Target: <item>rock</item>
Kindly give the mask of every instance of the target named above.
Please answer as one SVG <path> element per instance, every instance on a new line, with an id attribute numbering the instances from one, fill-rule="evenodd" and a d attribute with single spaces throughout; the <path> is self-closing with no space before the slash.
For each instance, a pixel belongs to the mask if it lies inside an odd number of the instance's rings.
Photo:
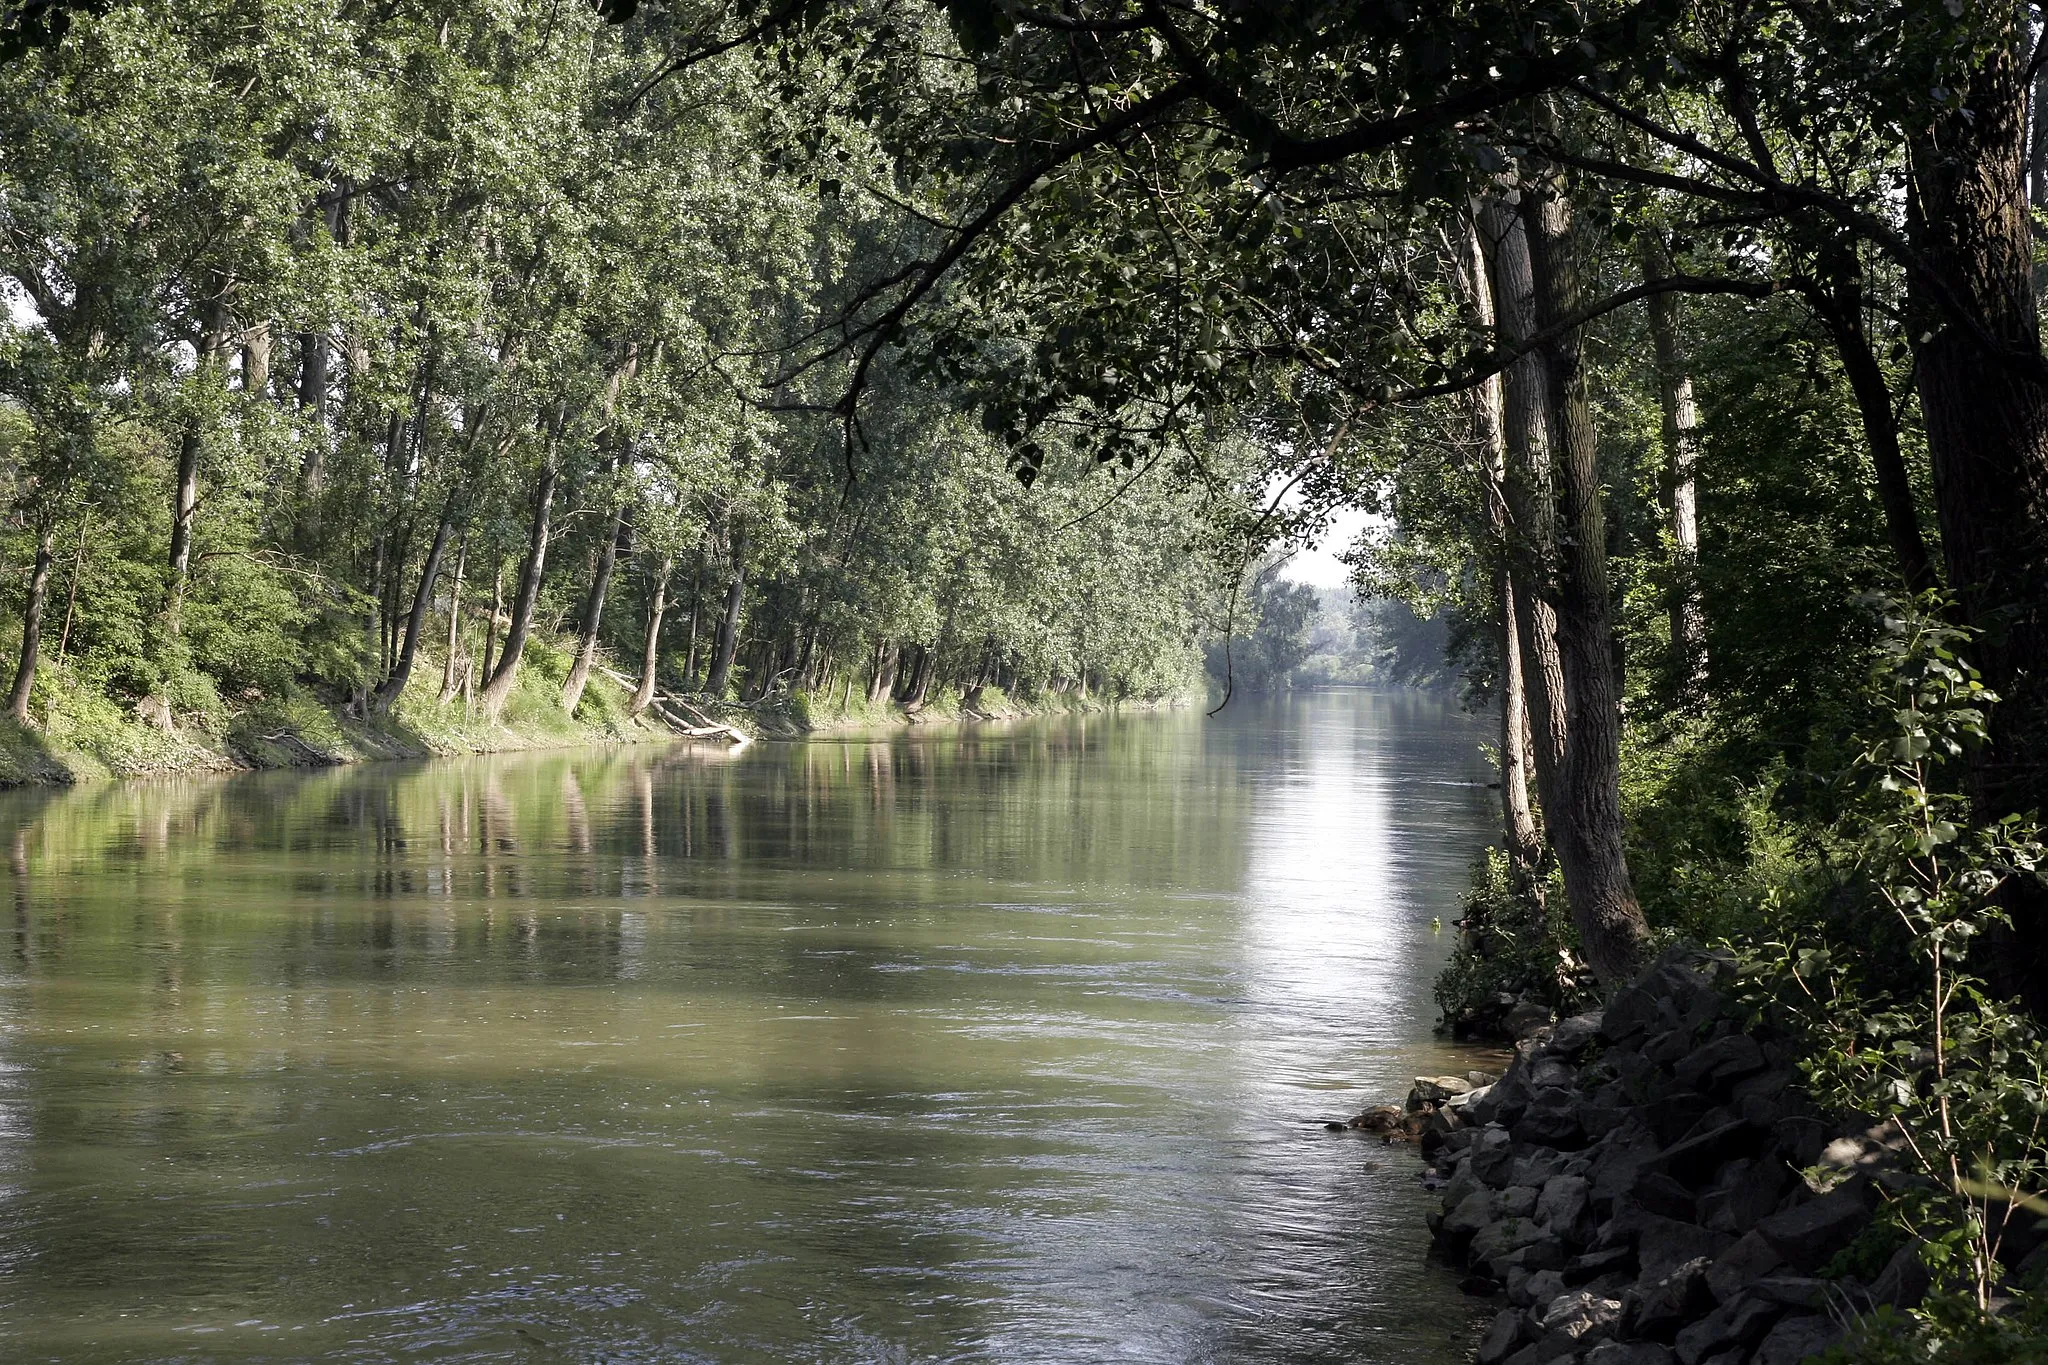
<path id="1" fill-rule="evenodd" d="M 1645 1342 L 1607 1342 L 1594 1347 L 1584 1358 L 1583 1365 L 1671 1365 L 1675 1358 L 1670 1348 L 1658 1344 Z"/>
<path id="2" fill-rule="evenodd" d="M 1757 1297 L 1744 1294 L 1729 1299 L 1707 1316 L 1681 1329 L 1676 1336 L 1675 1352 L 1682 1365 L 1695 1365 L 1726 1350 L 1744 1350 L 1761 1340 L 1783 1312 L 1782 1308 Z"/>
<path id="3" fill-rule="evenodd" d="M 1441 1105 L 1455 1097 L 1469 1093 L 1474 1087 L 1463 1078 L 1451 1076 L 1416 1077 L 1406 1105 L 1410 1112 L 1419 1111 L 1427 1106 Z"/>
<path id="4" fill-rule="evenodd" d="M 1871 1297 L 1876 1304 L 1887 1304 L 1903 1309 L 1917 1307 L 1924 1297 L 1930 1285 L 1929 1273 L 1920 1258 L 1917 1244 L 1910 1243 L 1896 1252 L 1871 1286 Z"/>
<path id="5" fill-rule="evenodd" d="M 1563 1171 L 1565 1160 L 1561 1154 L 1551 1150 L 1540 1148 L 1517 1157 L 1513 1164 L 1511 1183 L 1541 1188 L 1549 1179 Z"/>
<path id="6" fill-rule="evenodd" d="M 1524 1077 L 1512 1067 L 1508 1075 L 1484 1088 L 1484 1093 L 1472 1092 L 1465 1107 L 1467 1119 L 1477 1124 L 1507 1123 L 1518 1117 L 1528 1101 L 1530 1094 Z"/>
<path id="7" fill-rule="evenodd" d="M 1470 1167 L 1477 1179 L 1489 1186 L 1500 1188 L 1509 1184 L 1514 1168 L 1513 1140 L 1505 1129 L 1489 1128 L 1479 1133 L 1471 1148 Z"/>
<path id="8" fill-rule="evenodd" d="M 1709 1228 L 1737 1235 L 1750 1228 L 1772 1213 L 1792 1178 L 1788 1170 L 1777 1161 L 1740 1158 L 1725 1167 L 1713 1186 L 1699 1198 L 1700 1221 Z"/>
<path id="9" fill-rule="evenodd" d="M 1821 1121 L 1811 1116 L 1795 1115 L 1781 1120 L 1774 1126 L 1773 1137 L 1775 1151 L 1793 1167 L 1801 1169 L 1818 1164 L 1820 1155 L 1827 1143 L 1827 1128 Z"/>
<path id="10" fill-rule="evenodd" d="M 1832 1191 L 1794 1207 L 1777 1212 L 1759 1222 L 1755 1229 L 1786 1262 L 1801 1270 L 1813 1271 L 1850 1243 L 1870 1219 L 1866 1183 L 1855 1179 Z"/>
<path id="11" fill-rule="evenodd" d="M 1728 1247 L 1732 1239 L 1696 1225 L 1666 1218 L 1647 1216 L 1636 1239 L 1638 1263 L 1643 1278 L 1661 1279 L 1689 1261 L 1700 1258 L 1715 1259 Z"/>
<path id="12" fill-rule="evenodd" d="M 1781 1320 L 1763 1339 L 1752 1358 L 1753 1365 L 1796 1365 L 1830 1348 L 1842 1335 L 1840 1327 L 1828 1318 L 1820 1315 L 1800 1315 Z"/>
<path id="13" fill-rule="evenodd" d="M 1514 1309 L 1507 1309 L 1497 1314 L 1480 1344 L 1477 1356 L 1478 1365 L 1497 1365 L 1508 1357 L 1520 1342 L 1524 1314 Z"/>
<path id="14" fill-rule="evenodd" d="M 1546 1337 L 1560 1335 L 1580 1341 L 1607 1336 L 1620 1323 L 1623 1305 L 1619 1300 L 1601 1297 L 1586 1289 L 1562 1292 L 1541 1313 L 1540 1325 Z"/>
<path id="15" fill-rule="evenodd" d="M 1549 1007 L 1532 1001 L 1522 1000 L 1510 1009 L 1503 1018 L 1502 1027 L 1510 1035 L 1520 1040 L 1551 1024 L 1553 1013 Z"/>
<path id="16" fill-rule="evenodd" d="M 1642 1115 L 1661 1143 L 1668 1146 L 1682 1143 L 1700 1121 L 1713 1107 L 1706 1097 L 1691 1091 L 1678 1090 L 1668 1093 L 1646 1103 L 1641 1110 Z"/>
<path id="17" fill-rule="evenodd" d="M 1638 1117 L 1630 1117 L 1605 1139 L 1588 1172 L 1593 1184 L 1593 1202 L 1596 1210 L 1612 1208 L 1632 1187 L 1642 1165 L 1659 1154 L 1660 1146 L 1655 1136 Z"/>
<path id="18" fill-rule="evenodd" d="M 1661 1170 L 1646 1168 L 1640 1172 L 1630 1192 L 1631 1198 L 1645 1210 L 1664 1217 L 1689 1222 L 1696 1221 L 1697 1211 L 1695 1196 L 1689 1188 Z"/>
<path id="19" fill-rule="evenodd" d="M 1821 1309 L 1826 1305 L 1831 1283 L 1817 1278 L 1787 1275 L 1772 1275 L 1753 1280 L 1746 1288 L 1747 1292 L 1789 1309 Z"/>
<path id="20" fill-rule="evenodd" d="M 1385 1133 L 1397 1131 L 1403 1126 L 1404 1113 L 1394 1106 L 1377 1106 L 1366 1110 L 1349 1121 L 1349 1128 L 1372 1133 Z"/>
<path id="21" fill-rule="evenodd" d="M 1494 1195 L 1483 1190 L 1468 1195 L 1445 1214 L 1441 1230 L 1445 1237 L 1454 1241 L 1468 1240 L 1486 1226 L 1496 1221 L 1493 1206 Z"/>
<path id="22" fill-rule="evenodd" d="M 1469 1263 L 1475 1266 L 1484 1265 L 1495 1279 L 1504 1279 L 1507 1266 L 1493 1264 L 1506 1255 L 1543 1239 L 1543 1232 L 1530 1220 L 1510 1219 L 1488 1224 L 1473 1237 L 1468 1251 Z"/>
<path id="23" fill-rule="evenodd" d="M 1557 1175 L 1545 1182 L 1533 1209 L 1533 1215 L 1537 1222 L 1559 1235 L 1569 1234 L 1588 1213 L 1590 1204 L 1590 1182 L 1582 1176 Z"/>
<path id="24" fill-rule="evenodd" d="M 1567 1292 L 1570 1288 L 1557 1270 L 1547 1270 L 1533 1271 L 1527 1283 L 1528 1302 L 1535 1306 L 1548 1306 L 1551 1302 Z"/>
<path id="25" fill-rule="evenodd" d="M 1527 1218 L 1534 1214 L 1540 1193 L 1536 1188 L 1522 1185 L 1511 1185 L 1493 1194 L 1494 1216 L 1498 1218 Z"/>
<path id="26" fill-rule="evenodd" d="M 1446 1209 L 1454 1207 L 1472 1194 L 1488 1188 L 1477 1176 L 1469 1161 L 1460 1162 L 1445 1191 L 1444 1204 Z"/>
<path id="27" fill-rule="evenodd" d="M 1700 1256 L 1683 1263 L 1655 1280 L 1646 1276 L 1628 1293 L 1626 1320 L 1630 1334 L 1653 1339 L 1668 1340 L 1681 1328 L 1711 1309 L 1713 1301 L 1705 1279 L 1711 1262 Z"/>
<path id="28" fill-rule="evenodd" d="M 1499 1073 L 1477 1070 L 1466 1072 L 1466 1079 L 1474 1090 L 1482 1089 L 1491 1085 L 1500 1079 Z"/>
<path id="29" fill-rule="evenodd" d="M 1748 1283 L 1784 1266 L 1784 1259 L 1760 1233 L 1752 1229 L 1718 1257 L 1708 1273 L 1708 1287 L 1717 1301 L 1725 1301 L 1731 1298 Z"/>
<path id="30" fill-rule="evenodd" d="M 1642 986 L 1631 986 L 1617 993 L 1602 1013 L 1599 1036 L 1612 1047 L 1628 1046 L 1653 1031 L 1676 1026 L 1678 1015 L 1663 999 Z"/>
<path id="31" fill-rule="evenodd" d="M 1563 1243 L 1554 1237 L 1547 1236 L 1506 1254 L 1499 1259 L 1506 1267 L 1523 1269 L 1531 1273 L 1542 1270 L 1562 1270 L 1574 1259 Z"/>
<path id="32" fill-rule="evenodd" d="M 1554 1056 L 1535 1057 L 1528 1069 L 1528 1082 L 1534 1093 L 1551 1088 L 1572 1089 L 1576 1087 L 1578 1077 L 1576 1069 L 1566 1062 Z"/>
<path id="33" fill-rule="evenodd" d="M 1604 1019 L 1603 1012 L 1596 1011 L 1570 1017 L 1560 1022 L 1553 1033 L 1549 1046 L 1551 1051 L 1562 1056 L 1575 1058 L 1589 1046 L 1600 1033 Z"/>
<path id="34" fill-rule="evenodd" d="M 1562 1269 L 1568 1283 L 1579 1284 L 1610 1274 L 1630 1270 L 1637 1264 L 1634 1247 L 1629 1245 L 1619 1245 L 1589 1251 L 1570 1260 Z"/>
<path id="35" fill-rule="evenodd" d="M 1673 1069 L 1675 1078 L 1683 1087 L 1710 1094 L 1767 1068 L 1760 1045 L 1745 1033 L 1734 1033 L 1692 1051 L 1677 1061 Z"/>
<path id="36" fill-rule="evenodd" d="M 1555 1148 L 1576 1148 L 1585 1144 L 1577 1110 L 1578 1098 L 1575 1092 L 1558 1085 L 1537 1091 L 1518 1122 L 1513 1127 L 1513 1135 L 1517 1141 Z"/>

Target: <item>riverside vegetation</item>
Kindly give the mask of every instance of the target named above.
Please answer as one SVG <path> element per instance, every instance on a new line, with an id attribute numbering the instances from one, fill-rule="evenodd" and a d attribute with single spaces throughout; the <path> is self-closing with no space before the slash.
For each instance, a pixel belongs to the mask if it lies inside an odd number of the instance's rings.
<path id="1" fill-rule="evenodd" d="M 1150 695 L 1188 686 L 1204 638 L 1284 675 L 1309 613 L 1249 567 L 1341 508 L 1379 514 L 1352 554 L 1359 586 L 1438 624 L 1469 691 L 1498 712 L 1502 847 L 1477 873 L 1442 1000 L 1453 1025 L 1476 1033 L 1581 1013 L 1634 981 L 1669 939 L 1726 944 L 1720 1001 L 1772 1031 L 1768 1068 L 1837 1125 L 1900 1135 L 1862 1210 L 1929 1279 L 1911 1302 L 1801 1289 L 1841 1333 L 1837 1359 L 2037 1359 L 2041 1262 L 2027 1258 L 2044 1192 L 2048 906 L 2033 823 L 2048 791 L 2048 374 L 2036 302 L 2048 169 L 2041 13 L 2016 0 L 1596 0 L 1372 6 L 1001 0 L 355 6 L 225 0 L 177 9 L 55 2 L 9 6 L 0 261 L 20 299 L 6 357 L 9 587 L 22 633 L 11 703 L 24 742 L 141 716 L 218 727 L 294 700 L 399 718 L 591 708 L 596 660 L 624 658 L 623 714 L 652 689 L 918 705 L 945 688 Z M 1739 1016 L 1717 1009 L 1668 1021 L 1654 1050 L 1679 1054 Z M 1727 1162 L 1808 1159 L 1783 1143 L 1730 1156 L 1684 1195 L 1731 1190 Z M 1763 1345 L 1778 1302 L 1703 1359 Z M 1525 1362 L 1576 1357 L 1537 1316 Z M 558 626 L 560 682 L 520 666 Z"/>

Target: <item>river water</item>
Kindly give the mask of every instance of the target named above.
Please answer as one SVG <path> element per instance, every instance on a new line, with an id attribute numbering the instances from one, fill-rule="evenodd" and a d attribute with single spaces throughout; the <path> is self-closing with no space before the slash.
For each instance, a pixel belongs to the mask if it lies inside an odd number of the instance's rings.
<path id="1" fill-rule="evenodd" d="M 1455 895 L 1491 824 L 1480 723 L 1425 697 L 1333 692 L 1198 713 L 1103 715 L 723 751 L 646 747 L 0 794 L 10 919 L 0 957 L 0 1358 L 10 1360 L 1444 1362 L 1463 1359 L 1472 1315 L 1446 1272 L 1426 1265 L 1416 1157 L 1319 1122 L 1404 1093 L 1412 1075 L 1477 1064 L 1431 1039 L 1429 985 L 1448 950 Z"/>

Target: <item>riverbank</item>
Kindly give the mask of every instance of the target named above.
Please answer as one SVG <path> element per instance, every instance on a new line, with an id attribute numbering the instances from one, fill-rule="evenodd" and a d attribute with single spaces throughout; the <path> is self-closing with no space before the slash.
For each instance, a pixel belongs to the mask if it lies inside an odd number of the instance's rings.
<path id="1" fill-rule="evenodd" d="M 1738 1010 L 1732 963 L 1703 952 L 1675 951 L 1599 1011 L 1530 1030 L 1499 1080 L 1478 1086 L 1450 1077 L 1420 1079 L 1401 1122 L 1419 1134 L 1445 1201 L 1431 1221 L 1435 1254 L 1466 1272 L 1466 1292 L 1502 1302 L 1476 1353 L 1482 1365 L 1794 1365 L 1828 1348 L 1879 1309 L 1911 1309 L 1928 1289 L 1918 1245 L 1878 1210 L 1915 1181 L 1894 1158 L 1902 1140 L 1896 1128 L 1830 1121 L 1799 1088 L 1794 1050 Z M 2007 1252 L 2016 1264 L 2036 1249 L 2039 1233 L 2015 1226 Z"/>
<path id="2" fill-rule="evenodd" d="M 48 669 L 38 683 L 31 726 L 0 719 L 0 788 L 206 772 L 333 766 L 361 762 L 699 738 L 700 720 L 732 729 L 734 739 L 799 739 L 819 732 L 1017 719 L 1039 715 L 1188 705 L 1186 698 L 1113 700 L 1050 692 L 1024 701 L 987 687 L 966 695 L 945 689 L 915 707 L 853 695 L 826 699 L 802 693 L 777 693 L 753 704 L 675 697 L 636 718 L 629 714 L 631 688 L 622 676 L 604 667 L 593 670 L 574 716 L 561 709 L 561 689 L 571 661 L 567 652 L 538 641 L 530 643 L 515 690 L 495 720 L 459 698 L 439 701 L 439 666 L 424 667 L 390 713 L 366 715 L 307 688 L 273 696 L 187 698 L 182 706 L 155 694 L 135 701 L 119 701 L 59 667 Z"/>

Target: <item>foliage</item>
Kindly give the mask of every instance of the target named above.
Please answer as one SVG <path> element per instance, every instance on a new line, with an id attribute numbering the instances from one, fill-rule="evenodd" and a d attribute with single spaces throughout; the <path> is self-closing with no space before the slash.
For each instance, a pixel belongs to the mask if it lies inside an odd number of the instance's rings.
<path id="1" fill-rule="evenodd" d="M 1911 1161 L 1935 1183 L 1928 1197 L 1895 1200 L 1896 1214 L 1924 1244 L 1922 1255 L 1944 1287 L 1970 1295 L 1984 1312 L 2003 1279 L 2000 1249 L 2012 1218 L 2026 1218 L 2048 1181 L 2048 1044 L 2035 1021 L 1990 993 L 1972 970 L 1983 937 L 2011 926 L 1999 895 L 2014 879 L 2036 877 L 2044 853 L 2035 830 L 2015 815 L 1991 824 L 1973 822 L 1956 776 L 1969 748 L 1984 741 L 1987 710 L 1996 699 L 1960 655 L 1972 634 L 1944 620 L 1947 604 L 1932 596 L 1920 602 L 1882 601 L 1883 641 L 1868 700 L 1877 719 L 1847 774 L 1848 806 L 1832 832 L 1835 848 L 1858 896 L 1905 931 L 1904 963 L 1917 963 L 1919 978 L 1887 982 L 1844 944 L 1798 931 L 1769 944 L 1761 969 L 1812 1035 L 1808 1078 L 1823 1102 L 1892 1122 Z"/>

